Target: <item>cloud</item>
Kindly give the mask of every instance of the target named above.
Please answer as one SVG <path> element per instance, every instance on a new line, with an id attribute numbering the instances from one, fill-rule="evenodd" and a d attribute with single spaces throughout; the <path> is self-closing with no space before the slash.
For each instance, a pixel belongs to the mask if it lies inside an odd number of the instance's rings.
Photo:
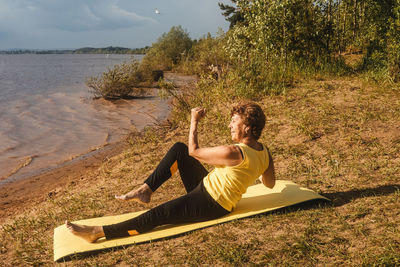
<path id="1" fill-rule="evenodd" d="M 78 32 L 104 30 L 113 30 L 125 28 L 129 28 L 157 23 L 154 19 L 138 15 L 133 11 L 126 10 L 118 6 L 118 0 L 0 0 L 0 23 L 12 26 L 14 30 L 31 28 L 34 29 L 54 29 L 63 31 Z M 4 32 L 6 28 L 11 31 L 10 27 L 2 27 Z"/>
<path id="2" fill-rule="evenodd" d="M 15 48 L 36 48 L 40 49 L 71 48 L 77 48 L 85 46 L 94 46 L 98 47 L 111 45 L 115 46 L 140 47 L 151 44 L 163 33 L 169 31 L 172 26 L 181 25 L 190 32 L 191 38 L 198 38 L 208 32 L 215 33 L 218 27 L 222 25 L 227 29 L 228 25 L 216 4 L 220 1 L 230 3 L 230 0 L 204 0 L 200 1 L 192 0 L 153 0 L 149 1 L 143 0 L 0 0 L 0 49 Z M 161 11 L 159 15 L 154 13 L 155 8 Z"/>

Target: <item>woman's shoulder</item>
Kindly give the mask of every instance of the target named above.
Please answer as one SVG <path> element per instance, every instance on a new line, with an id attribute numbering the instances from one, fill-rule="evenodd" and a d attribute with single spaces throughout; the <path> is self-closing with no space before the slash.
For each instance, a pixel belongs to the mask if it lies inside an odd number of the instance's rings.
<path id="1" fill-rule="evenodd" d="M 259 142 L 256 142 L 258 143 L 252 146 L 250 146 L 244 143 L 239 143 L 235 145 L 237 145 L 241 147 L 241 148 L 248 149 L 255 151 L 260 152 L 267 150 L 267 147 L 263 144 Z"/>

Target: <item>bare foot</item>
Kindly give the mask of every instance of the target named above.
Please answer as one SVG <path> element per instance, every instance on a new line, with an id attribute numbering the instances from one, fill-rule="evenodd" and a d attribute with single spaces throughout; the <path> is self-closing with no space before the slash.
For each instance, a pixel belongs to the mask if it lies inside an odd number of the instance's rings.
<path id="1" fill-rule="evenodd" d="M 121 200 L 127 201 L 130 200 L 134 200 L 138 202 L 143 204 L 145 203 L 149 203 L 151 198 L 151 194 L 154 192 L 150 189 L 150 187 L 145 183 L 138 188 L 129 192 L 126 194 L 118 196 L 116 194 L 115 197 L 116 199 Z"/>
<path id="2" fill-rule="evenodd" d="M 70 231 L 73 234 L 77 236 L 82 238 L 91 243 L 95 242 L 98 239 L 105 236 L 102 226 L 92 226 L 80 225 L 65 221 L 66 226 Z"/>

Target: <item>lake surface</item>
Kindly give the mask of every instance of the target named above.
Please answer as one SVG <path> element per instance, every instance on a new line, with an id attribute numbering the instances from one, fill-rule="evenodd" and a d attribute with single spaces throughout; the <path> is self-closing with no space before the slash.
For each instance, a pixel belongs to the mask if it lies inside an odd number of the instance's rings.
<path id="1" fill-rule="evenodd" d="M 155 120 L 164 120 L 169 113 L 167 102 L 156 97 L 112 102 L 101 100 L 92 100 L 84 81 L 90 76 L 97 75 L 116 64 L 131 60 L 132 55 L 76 54 L 47 55 L 23 54 L 25 55 L 0 55 L 0 184 L 22 178 L 47 169 L 86 153 L 102 146 L 119 140 L 131 130 L 135 128 L 140 130 L 149 125 L 154 124 Z M 135 55 L 136 59 L 140 60 L 141 56 Z"/>

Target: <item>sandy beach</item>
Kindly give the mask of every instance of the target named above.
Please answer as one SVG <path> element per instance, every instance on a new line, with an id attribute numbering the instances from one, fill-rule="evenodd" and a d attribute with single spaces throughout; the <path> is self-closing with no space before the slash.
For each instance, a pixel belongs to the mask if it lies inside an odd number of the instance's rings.
<path id="1" fill-rule="evenodd" d="M 109 145 L 100 149 L 94 153 L 82 156 L 77 159 L 73 160 L 47 172 L 5 185 L 0 188 L 0 222 L 2 223 L 18 215 L 29 207 L 40 204 L 41 201 L 58 193 L 62 188 L 71 183 L 78 183 L 79 181 L 91 179 L 101 164 L 109 158 L 121 153 L 126 145 L 123 141 Z"/>

